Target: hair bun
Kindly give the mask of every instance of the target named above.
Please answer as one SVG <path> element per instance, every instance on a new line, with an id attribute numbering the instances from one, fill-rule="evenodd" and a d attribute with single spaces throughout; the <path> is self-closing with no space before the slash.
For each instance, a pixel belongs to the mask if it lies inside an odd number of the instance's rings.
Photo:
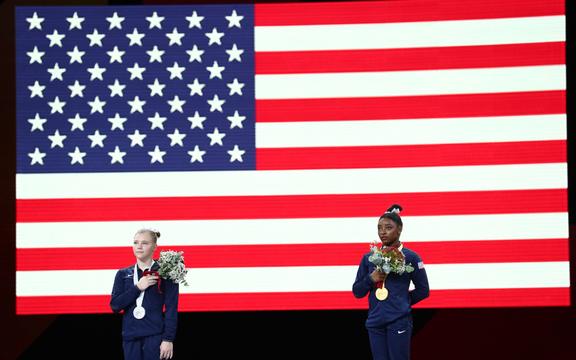
<path id="1" fill-rule="evenodd" d="M 393 204 L 388 208 L 386 212 L 389 213 L 395 213 L 399 214 L 403 209 L 402 206 L 401 206 L 397 204 Z"/>

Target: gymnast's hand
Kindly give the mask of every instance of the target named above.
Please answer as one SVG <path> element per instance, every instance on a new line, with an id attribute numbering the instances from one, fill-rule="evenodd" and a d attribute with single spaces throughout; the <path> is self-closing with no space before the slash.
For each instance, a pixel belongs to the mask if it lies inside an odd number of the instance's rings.
<path id="1" fill-rule="evenodd" d="M 162 341 L 161 345 L 160 346 L 160 359 L 171 359 L 173 356 L 173 343 L 169 341 Z"/>
<path id="2" fill-rule="evenodd" d="M 372 281 L 375 283 L 381 282 L 385 280 L 387 276 L 387 274 L 376 269 L 370 274 L 370 276 Z"/>
<path id="3" fill-rule="evenodd" d="M 156 275 L 146 275 L 141 278 L 137 284 L 138 289 L 142 291 L 146 290 L 149 287 L 156 284 L 159 277 Z"/>

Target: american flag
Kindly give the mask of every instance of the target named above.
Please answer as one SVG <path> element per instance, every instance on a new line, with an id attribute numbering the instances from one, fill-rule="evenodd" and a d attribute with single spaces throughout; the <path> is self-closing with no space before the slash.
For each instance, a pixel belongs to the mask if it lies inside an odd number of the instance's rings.
<path id="1" fill-rule="evenodd" d="M 109 312 L 108 303 L 115 271 L 132 263 L 131 236 L 142 226 L 160 230 L 159 249 L 183 250 L 189 268 L 188 287 L 181 287 L 180 311 L 312 309 L 366 309 L 366 299 L 354 299 L 351 288 L 360 259 L 376 236 L 377 217 L 393 202 L 405 207 L 402 241 L 424 258 L 432 293 L 419 307 L 568 306 L 569 278 L 566 137 L 565 28 L 564 1 L 512 0 L 391 1 L 234 5 L 59 7 L 18 7 L 16 13 L 17 41 L 17 249 L 16 290 L 17 314 Z"/>

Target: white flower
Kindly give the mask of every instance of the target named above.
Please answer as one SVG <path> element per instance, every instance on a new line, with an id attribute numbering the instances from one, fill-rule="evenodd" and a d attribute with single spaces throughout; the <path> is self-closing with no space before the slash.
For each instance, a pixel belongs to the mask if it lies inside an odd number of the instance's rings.
<path id="1" fill-rule="evenodd" d="M 187 270 L 184 263 L 183 251 L 178 252 L 170 250 L 160 252 L 160 257 L 158 261 L 159 267 L 160 265 L 159 271 L 160 277 L 171 280 L 175 283 L 181 283 L 188 287 L 186 279 Z"/>

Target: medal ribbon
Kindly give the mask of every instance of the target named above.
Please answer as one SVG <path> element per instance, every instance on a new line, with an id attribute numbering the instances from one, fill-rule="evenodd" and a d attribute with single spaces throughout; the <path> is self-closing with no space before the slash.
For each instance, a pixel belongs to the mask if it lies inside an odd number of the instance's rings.
<path id="1" fill-rule="evenodd" d="M 142 307 L 143 300 L 145 293 L 145 291 L 141 291 L 140 294 L 136 300 L 136 306 L 138 307 Z M 133 277 L 133 281 L 134 285 L 137 285 L 138 281 L 139 281 L 137 273 L 138 269 L 137 262 L 134 267 Z M 153 261 L 150 267 L 150 270 L 154 264 L 155 261 Z"/>

